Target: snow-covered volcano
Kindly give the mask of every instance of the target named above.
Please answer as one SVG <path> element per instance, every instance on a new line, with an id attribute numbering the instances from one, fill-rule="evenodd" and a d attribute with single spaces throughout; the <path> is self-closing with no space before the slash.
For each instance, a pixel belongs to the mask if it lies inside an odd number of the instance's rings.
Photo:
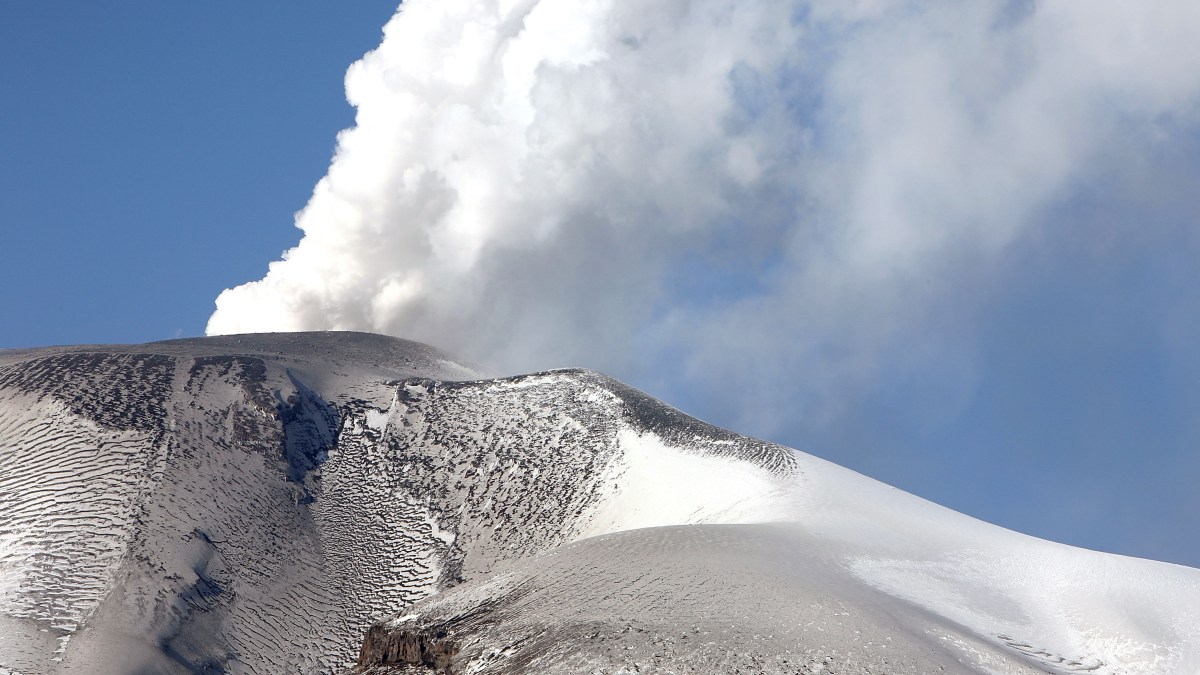
<path id="1" fill-rule="evenodd" d="M 567 370 L 496 379 L 422 344 L 358 333 L 300 333 L 195 339 L 131 346 L 88 346 L 0 352 L 0 673 L 197 672 L 592 673 L 1028 672 L 1200 673 L 1200 570 L 1085 551 L 1016 534 L 958 514 L 818 459 L 704 424 L 600 374 Z"/>

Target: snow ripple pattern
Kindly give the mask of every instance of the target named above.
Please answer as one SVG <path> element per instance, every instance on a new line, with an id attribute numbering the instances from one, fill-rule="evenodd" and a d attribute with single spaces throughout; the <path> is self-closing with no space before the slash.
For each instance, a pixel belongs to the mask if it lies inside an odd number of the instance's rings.
<path id="1" fill-rule="evenodd" d="M 765 517 L 762 495 L 778 486 L 755 476 L 736 491 L 728 480 L 744 464 L 778 477 L 793 473 L 792 452 L 766 443 L 742 442 L 599 374 L 569 370 L 490 380 L 448 381 L 477 372 L 423 345 L 359 334 L 314 334 L 297 336 L 237 336 L 136 346 L 57 348 L 0 354 L 0 503 L 0 667 L 25 673 L 160 672 L 329 672 L 352 666 L 367 626 L 422 599 L 492 570 L 497 564 L 538 554 L 594 534 L 654 524 Z M 708 491 L 690 491 L 680 482 L 651 509 L 638 493 L 664 486 L 659 475 L 680 468 L 672 457 L 687 457 L 699 469 L 679 475 L 707 481 Z M 686 451 L 667 447 L 668 438 L 687 440 Z M 727 499 L 712 496 L 722 482 Z"/>

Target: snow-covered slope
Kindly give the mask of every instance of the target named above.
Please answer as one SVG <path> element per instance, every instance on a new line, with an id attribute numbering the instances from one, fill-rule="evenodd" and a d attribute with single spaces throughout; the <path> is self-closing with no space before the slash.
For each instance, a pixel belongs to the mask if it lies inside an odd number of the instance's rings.
<path id="1" fill-rule="evenodd" d="M 307 333 L 196 339 L 134 346 L 92 346 L 0 353 L 0 673 L 187 672 L 339 672 L 355 665 L 368 672 L 693 672 L 995 672 L 1200 673 L 1200 570 L 1067 548 L 1016 534 L 967 518 L 812 457 L 705 425 L 604 376 L 574 369 L 492 380 L 425 345 L 357 333 Z"/>
<path id="2" fill-rule="evenodd" d="M 92 346 L 0 353 L 0 672 L 317 672 L 339 667 L 352 657 L 365 625 L 382 612 L 396 610 L 415 596 L 382 592 L 398 584 L 421 589 L 428 582 L 414 567 L 425 553 L 418 543 L 371 540 L 370 523 L 327 524 L 343 505 L 332 500 L 319 500 L 321 469 L 347 416 L 389 404 L 397 381 L 414 375 L 456 378 L 479 376 L 424 345 L 362 334 L 314 334 L 199 339 L 135 346 Z"/>
<path id="3" fill-rule="evenodd" d="M 1200 662 L 1200 573 L 1193 569 L 1084 551 L 1017 535 L 952 513 L 832 467 L 802 462 L 797 487 L 814 486 L 814 499 L 785 520 L 747 524 L 692 524 L 619 531 L 585 540 L 498 568 L 496 572 L 423 601 L 372 630 L 363 655 L 363 673 L 410 672 L 377 665 L 425 660 L 448 651 L 469 673 L 940 673 L 1196 673 Z M 421 654 L 421 644 L 439 647 Z"/>

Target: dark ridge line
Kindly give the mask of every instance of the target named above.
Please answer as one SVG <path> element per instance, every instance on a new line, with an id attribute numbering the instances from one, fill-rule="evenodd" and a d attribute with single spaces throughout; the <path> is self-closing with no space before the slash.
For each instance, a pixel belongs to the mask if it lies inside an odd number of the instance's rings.
<path id="1" fill-rule="evenodd" d="M 682 444 L 699 440 L 707 444 L 731 443 L 745 453 L 715 452 L 719 455 L 738 457 L 773 471 L 790 474 L 798 470 L 793 450 L 778 444 L 740 434 L 692 416 L 659 399 L 603 373 L 585 368 L 574 367 L 553 369 L 502 377 L 471 380 L 440 380 L 418 377 L 387 381 L 385 385 L 396 387 L 398 399 L 411 403 L 411 398 L 404 390 L 406 385 L 424 386 L 429 394 L 436 394 L 439 390 L 455 391 L 491 385 L 516 384 L 535 379 L 557 376 L 563 376 L 585 385 L 594 385 L 616 396 L 622 403 L 621 414 L 636 430 L 652 433 L 667 441 Z"/>

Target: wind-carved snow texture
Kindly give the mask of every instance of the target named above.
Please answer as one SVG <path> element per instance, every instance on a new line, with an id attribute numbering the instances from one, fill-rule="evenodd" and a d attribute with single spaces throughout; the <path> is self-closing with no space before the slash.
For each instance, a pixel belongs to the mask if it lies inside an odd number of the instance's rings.
<path id="1" fill-rule="evenodd" d="M 620 462 L 623 438 L 635 427 L 693 438 L 694 452 L 735 456 L 785 474 L 793 464 L 790 452 L 763 443 L 733 444 L 732 435 L 696 422 L 610 379 L 583 371 L 564 371 L 497 380 L 458 383 L 436 379 L 478 374 L 423 346 L 343 333 L 337 336 L 223 338 L 128 347 L 66 348 L 7 354 L 1 365 L 4 474 L 0 534 L 4 587 L 0 665 L 22 672 L 130 671 L 319 672 L 351 666 L 368 623 L 510 558 L 529 556 L 596 532 L 619 527 L 620 478 L 646 480 Z M 684 511 L 628 515 L 652 525 L 705 513 L 713 500 L 697 494 L 682 501 Z M 374 351 L 355 349 L 360 341 L 382 341 Z"/>
<path id="2" fill-rule="evenodd" d="M 395 389 L 385 382 L 412 376 L 462 377 L 478 375 L 425 345 L 359 334 L 263 336 L 179 341 L 134 347 L 84 347 L 0 353 L 0 617 L 0 672 L 327 672 L 351 664 L 368 622 L 416 597 L 385 593 L 394 582 L 432 592 L 434 585 L 408 579 L 404 550 L 394 546 L 374 567 L 358 565 L 359 576 L 344 574 L 329 561 L 356 557 L 358 548 L 384 545 L 325 535 L 321 528 L 327 518 L 317 507 L 322 465 L 334 447 L 344 411 L 386 406 Z M 343 543 L 348 549 L 329 551 L 330 543 Z"/>
<path id="3" fill-rule="evenodd" d="M 784 673 L 1192 673 L 1200 671 L 1200 570 L 1077 550 L 1005 531 L 943 509 L 810 456 L 712 427 L 597 373 L 568 369 L 492 380 L 425 345 L 360 333 L 242 335 L 150 344 L 0 352 L 0 673 L 191 672 L 538 673 L 705 672 Z"/>

